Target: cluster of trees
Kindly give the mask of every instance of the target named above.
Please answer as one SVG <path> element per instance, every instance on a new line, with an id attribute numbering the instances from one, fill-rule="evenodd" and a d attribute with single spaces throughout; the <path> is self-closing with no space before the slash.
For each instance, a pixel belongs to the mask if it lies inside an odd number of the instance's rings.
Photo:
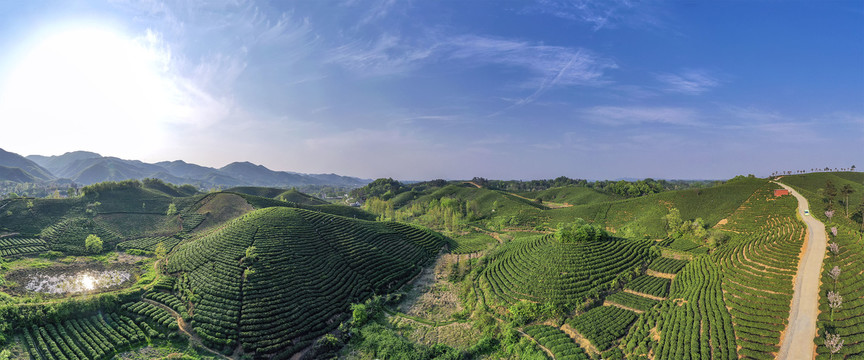
<path id="1" fill-rule="evenodd" d="M 384 200 L 388 200 L 404 190 L 406 190 L 403 184 L 391 178 L 379 178 L 363 187 L 351 190 L 349 194 L 350 197 L 356 199 L 366 201 L 370 198 L 374 197 Z"/>
<path id="2" fill-rule="evenodd" d="M 39 198 L 48 197 L 71 197 L 77 195 L 78 185 L 74 183 L 61 181 L 48 183 L 36 183 L 26 182 L 22 183 L 9 181 L 0 181 L 0 199 L 6 198 L 29 197 Z"/>
<path id="3" fill-rule="evenodd" d="M 664 218 L 666 221 L 667 235 L 673 239 L 686 238 L 698 244 L 703 244 L 713 249 L 729 240 L 729 236 L 725 232 L 714 229 L 709 229 L 707 224 L 700 217 L 693 220 L 683 220 L 681 216 L 680 211 L 676 208 L 671 208 L 668 213 Z"/>
<path id="4" fill-rule="evenodd" d="M 557 240 L 561 242 L 575 242 L 598 241 L 607 239 L 609 235 L 604 229 L 586 222 L 582 219 L 577 219 L 580 221 L 570 224 L 559 223 L 554 235 Z"/>
<path id="5" fill-rule="evenodd" d="M 465 230 L 468 223 L 481 218 L 479 207 L 477 203 L 453 197 L 444 197 L 440 199 L 433 199 L 428 202 L 422 202 L 416 201 L 409 206 L 396 210 L 392 201 L 376 197 L 367 199 L 362 208 L 376 215 L 380 221 L 391 220 L 406 222 L 413 221 L 427 227 L 444 231 L 454 232 Z"/>
<path id="6" fill-rule="evenodd" d="M 625 197 L 634 197 L 657 193 L 667 190 L 677 190 L 691 188 L 702 188 L 714 185 L 716 181 L 662 180 L 655 180 L 650 178 L 634 181 L 619 180 L 615 181 L 607 180 L 590 182 L 584 179 L 573 179 L 562 176 L 554 179 L 522 181 L 518 180 L 490 180 L 479 177 L 472 178 L 472 182 L 482 187 L 513 192 L 539 191 L 556 187 L 575 186 L 590 188 L 602 192 Z"/>
<path id="7" fill-rule="evenodd" d="M 81 193 L 87 196 L 98 196 L 99 192 L 104 192 L 128 189 L 142 188 L 142 183 L 137 180 L 124 180 L 122 181 L 108 181 L 85 186 L 80 189 Z"/>
<path id="8" fill-rule="evenodd" d="M 513 325 L 518 326 L 522 326 L 535 321 L 539 321 L 562 316 L 564 313 L 561 306 L 558 306 L 549 302 L 543 303 L 532 302 L 524 300 L 521 300 L 511 305 L 508 309 L 510 315 L 510 319 Z"/>

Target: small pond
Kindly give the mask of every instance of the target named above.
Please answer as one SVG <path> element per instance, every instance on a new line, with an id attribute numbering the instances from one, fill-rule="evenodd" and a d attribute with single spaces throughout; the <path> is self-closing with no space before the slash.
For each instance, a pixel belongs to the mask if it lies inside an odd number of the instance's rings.
<path id="1" fill-rule="evenodd" d="M 100 264 L 78 264 L 74 265 L 54 266 L 46 268 L 36 268 L 13 271 L 6 276 L 7 280 L 11 281 L 16 285 L 12 287 L 13 291 L 19 293 L 40 293 L 51 296 L 57 296 L 74 295 L 84 293 L 96 293 L 119 289 L 131 285 L 137 280 L 139 271 L 135 266 L 118 264 L 107 266 Z"/>

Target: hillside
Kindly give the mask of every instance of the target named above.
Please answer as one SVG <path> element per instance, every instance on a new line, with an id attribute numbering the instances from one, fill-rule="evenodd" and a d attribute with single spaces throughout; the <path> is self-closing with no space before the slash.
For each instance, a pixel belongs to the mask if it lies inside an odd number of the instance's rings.
<path id="1" fill-rule="evenodd" d="M 226 191 L 239 193 L 259 197 L 270 198 L 293 203 L 305 205 L 329 205 L 330 203 L 319 198 L 305 194 L 295 189 L 286 190 L 281 188 L 257 187 L 234 187 L 226 190 Z"/>
<path id="2" fill-rule="evenodd" d="M 819 301 L 820 301 L 817 325 L 819 336 L 816 340 L 818 359 L 827 359 L 831 357 L 831 350 L 825 343 L 826 333 L 838 334 L 844 342 L 844 346 L 836 351 L 834 358 L 859 358 L 864 355 L 864 332 L 859 325 L 864 322 L 864 303 L 860 299 L 864 298 L 864 286 L 861 286 L 862 257 L 864 257 L 864 226 L 861 219 L 864 211 L 864 173 L 848 172 L 833 172 L 784 176 L 781 181 L 793 187 L 808 199 L 811 215 L 823 222 L 829 229 L 829 249 L 824 260 Z M 829 219 L 826 212 L 830 202 L 824 191 L 829 180 L 838 189 L 837 196 L 832 201 L 835 210 L 833 216 Z M 827 295 L 830 290 L 840 295 L 841 306 L 833 308 Z M 847 218 L 844 194 L 840 190 L 847 185 L 853 192 L 849 196 L 849 213 Z M 836 251 L 830 247 L 830 243 L 836 244 Z M 831 231 L 832 227 L 837 230 L 836 236 Z M 837 267 L 836 274 L 831 273 Z"/>
<path id="3" fill-rule="evenodd" d="M 24 172 L 27 175 L 40 181 L 46 181 L 54 179 L 54 176 L 46 169 L 34 162 L 17 154 L 0 149 L 0 166 L 8 168 L 17 168 Z M 11 174 L 15 177 L 21 177 L 22 175 Z M 0 178 L 1 180 L 6 178 Z"/>
<path id="4" fill-rule="evenodd" d="M 443 243 L 442 239 L 430 233 L 404 225 L 358 221 L 299 209 L 269 208 L 252 212 L 237 219 L 218 231 L 199 240 L 182 245 L 168 258 L 166 271 L 189 280 L 180 284 L 199 296 L 192 304 L 196 310 L 193 315 L 195 331 L 211 346 L 232 349 L 239 344 L 245 352 L 253 352 L 260 356 L 269 354 L 286 357 L 309 345 L 313 339 L 336 327 L 351 302 L 361 301 L 372 294 L 393 290 L 418 273 L 421 265 L 433 258 Z"/>
<path id="5" fill-rule="evenodd" d="M 365 185 L 368 181 L 354 177 L 331 174 L 306 174 L 283 171 L 276 171 L 248 162 L 234 162 L 219 169 L 192 164 L 180 160 L 149 163 L 138 160 L 122 159 L 85 151 L 75 151 L 53 156 L 31 155 L 25 157 L 0 149 L 0 166 L 11 168 L 19 168 L 29 174 L 32 178 L 11 173 L 8 178 L 2 176 L 9 171 L 0 172 L 0 180 L 8 180 L 18 182 L 42 182 L 58 179 L 64 179 L 78 184 L 87 185 L 107 181 L 124 181 L 122 180 L 153 178 L 176 184 L 190 184 L 202 188 L 242 186 L 264 186 L 288 188 L 294 186 L 332 186 L 352 188 Z"/>
<path id="6" fill-rule="evenodd" d="M 561 305 L 571 309 L 583 301 L 590 294 L 595 294 L 607 288 L 614 279 L 622 279 L 650 262 L 653 256 L 649 255 L 649 248 L 653 242 L 642 240 L 608 239 L 597 241 L 576 242 L 570 243 L 562 242 L 551 236 L 537 236 L 539 237 L 517 240 L 507 244 L 487 257 L 489 263 L 478 278 L 476 285 L 483 290 L 481 298 L 488 306 L 501 305 L 507 306 L 520 300 Z"/>
<path id="7" fill-rule="evenodd" d="M 42 180 L 35 177 L 26 171 L 20 168 L 16 167 L 12 167 L 0 166 L 0 181 L 25 182 L 37 182 Z"/>
<path id="8" fill-rule="evenodd" d="M 181 353 L 175 340 L 195 345 L 194 359 L 220 354 L 233 358 L 437 358 L 482 359 L 493 358 L 634 359 L 775 359 L 787 328 L 806 228 L 796 216 L 797 200 L 791 196 L 773 196 L 779 185 L 762 178 L 737 177 L 710 187 L 672 190 L 626 198 L 577 185 L 516 193 L 479 187 L 471 183 L 436 181 L 411 186 L 384 179 L 359 192 L 388 198 L 368 197 L 365 206 L 376 214 L 354 207 L 326 203 L 299 191 L 265 187 L 239 187 L 206 193 L 156 180 L 101 183 L 81 189 L 81 196 L 64 199 L 19 198 L 0 201 L 0 254 L 10 265 L 0 268 L 0 292 L 10 295 L 0 299 L 0 335 L 10 334 L 13 353 L 40 359 L 116 357 L 112 346 L 139 349 L 153 343 Z M 832 358 L 822 336 L 838 333 L 847 344 L 833 357 L 851 359 L 864 354 L 859 325 L 864 317 L 859 259 L 863 254 L 860 217 L 864 179 L 859 173 L 823 173 L 786 176 L 780 179 L 810 198 L 810 213 L 838 231 L 830 238 L 838 247 L 825 255 L 819 301 L 817 359 Z M 133 271 L 135 281 L 82 295 L 42 295 L 22 290 L 23 271 L 58 273 L 84 267 L 92 271 Z M 86 338 L 87 326 L 118 333 L 102 346 Z M 85 244 L 89 233 L 100 236 L 104 249 L 95 255 Z M 843 307 L 832 308 L 827 292 L 843 294 Z M 850 215 L 846 219 L 844 185 L 850 188 Z M 833 199 L 825 190 L 828 180 L 839 190 Z M 63 313 L 54 320 L 40 320 L 49 312 Z M 829 205 L 836 209 L 831 220 L 824 212 Z M 444 230 L 445 237 L 421 226 Z"/>

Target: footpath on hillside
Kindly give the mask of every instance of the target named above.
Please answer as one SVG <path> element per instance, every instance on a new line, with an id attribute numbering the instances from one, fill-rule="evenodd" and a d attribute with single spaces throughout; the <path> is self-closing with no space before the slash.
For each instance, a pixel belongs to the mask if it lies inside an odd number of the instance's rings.
<path id="1" fill-rule="evenodd" d="M 795 278 L 794 289 L 788 324 L 781 341 L 780 348 L 777 359 L 782 360 L 813 359 L 815 354 L 815 344 L 814 340 L 817 334 L 816 322 L 818 314 L 818 309 L 821 269 L 827 246 L 827 237 L 824 224 L 812 216 L 804 214 L 804 210 L 809 208 L 808 201 L 799 193 L 785 184 L 777 183 L 791 193 L 798 201 L 798 212 L 807 227 L 806 247 L 800 259 L 797 274 Z"/>

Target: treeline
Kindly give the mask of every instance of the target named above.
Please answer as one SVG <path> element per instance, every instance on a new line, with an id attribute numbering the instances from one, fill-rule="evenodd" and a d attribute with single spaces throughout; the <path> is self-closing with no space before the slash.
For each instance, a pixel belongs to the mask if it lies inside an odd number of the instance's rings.
<path id="1" fill-rule="evenodd" d="M 693 188 L 705 188 L 719 184 L 719 181 L 701 180 L 656 180 L 649 178 L 636 181 L 621 180 L 617 181 L 597 181 L 591 182 L 584 179 L 573 179 L 562 176 L 554 179 L 532 180 L 528 181 L 514 180 L 491 180 L 480 177 L 474 177 L 470 182 L 484 188 L 512 192 L 525 192 L 546 190 L 552 188 L 568 186 L 590 188 L 597 191 L 622 197 L 635 197 L 658 193 L 669 190 L 679 190 Z M 450 181 L 439 179 L 411 184 L 404 184 L 391 178 L 380 178 L 362 187 L 351 190 L 349 196 L 355 200 L 364 201 L 370 198 L 378 198 L 384 200 L 390 200 L 403 193 L 410 192 L 421 194 L 430 189 L 443 187 L 449 184 L 463 183 L 460 181 Z"/>
<path id="2" fill-rule="evenodd" d="M 107 192 L 134 189 L 139 189 L 143 187 L 160 191 L 173 196 L 187 196 L 199 192 L 195 186 L 187 184 L 181 186 L 177 186 L 158 179 L 147 178 L 139 181 L 134 179 L 119 181 L 108 181 L 85 186 L 80 189 L 81 193 L 86 196 L 96 196 L 103 192 Z"/>
<path id="3" fill-rule="evenodd" d="M 49 197 L 66 196 L 70 197 L 75 195 L 77 192 L 78 185 L 74 183 L 61 181 L 46 183 L 38 183 L 24 182 L 24 183 L 9 181 L 0 181 L 0 199 L 8 198 L 27 197 L 40 198 Z"/>
<path id="4" fill-rule="evenodd" d="M 657 193 L 668 190 L 679 190 L 693 188 L 703 188 L 716 185 L 717 181 L 709 180 L 655 180 L 650 178 L 634 181 L 619 180 L 615 181 L 607 180 L 590 182 L 584 179 L 573 179 L 563 176 L 554 179 L 532 180 L 528 181 L 514 180 L 489 180 L 479 177 L 472 178 L 472 182 L 485 188 L 515 192 L 539 191 L 557 187 L 572 186 L 591 188 L 597 191 L 624 197 L 634 197 Z"/>
<path id="5" fill-rule="evenodd" d="M 378 216 L 379 221 L 392 220 L 406 222 L 413 222 L 430 228 L 453 232 L 465 230 L 470 222 L 481 218 L 479 206 L 476 202 L 450 197 L 445 197 L 440 199 L 433 199 L 427 202 L 414 202 L 410 205 L 396 210 L 392 201 L 371 197 L 364 203 L 363 209 Z"/>

